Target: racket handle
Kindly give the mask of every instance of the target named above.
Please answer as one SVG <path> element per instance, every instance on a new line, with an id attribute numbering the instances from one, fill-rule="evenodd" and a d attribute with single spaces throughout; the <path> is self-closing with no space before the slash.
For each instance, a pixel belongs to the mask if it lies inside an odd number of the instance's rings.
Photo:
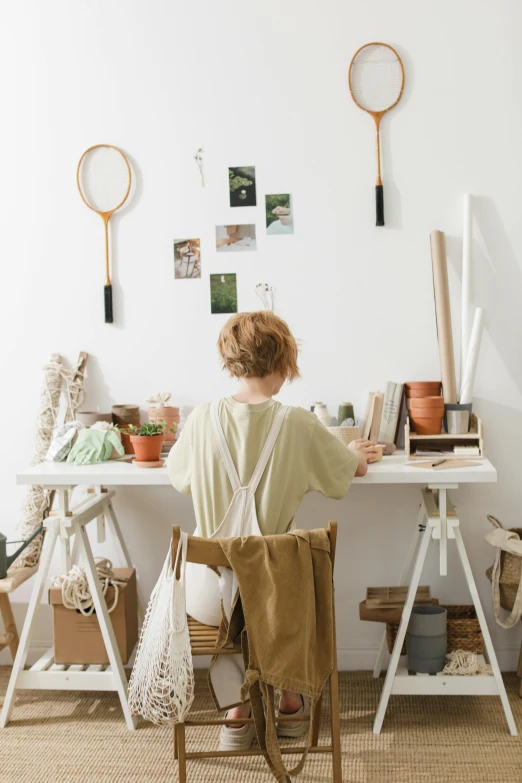
<path id="1" fill-rule="evenodd" d="M 383 192 L 383 188 L 382 184 L 380 185 L 376 185 L 376 226 L 384 226 L 384 207 Z"/>
<path id="2" fill-rule="evenodd" d="M 113 323 L 113 314 L 112 291 L 112 285 L 105 285 L 104 290 L 105 317 L 105 323 Z"/>

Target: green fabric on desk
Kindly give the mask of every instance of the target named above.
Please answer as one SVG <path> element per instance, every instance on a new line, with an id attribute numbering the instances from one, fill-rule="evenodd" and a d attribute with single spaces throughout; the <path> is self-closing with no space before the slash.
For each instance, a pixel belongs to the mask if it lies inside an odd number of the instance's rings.
<path id="1" fill-rule="evenodd" d="M 79 432 L 78 437 L 67 459 L 67 463 L 73 463 L 77 465 L 87 465 L 110 460 L 114 449 L 120 456 L 124 456 L 124 449 L 116 432 L 112 430 L 105 431 L 89 428 Z"/>

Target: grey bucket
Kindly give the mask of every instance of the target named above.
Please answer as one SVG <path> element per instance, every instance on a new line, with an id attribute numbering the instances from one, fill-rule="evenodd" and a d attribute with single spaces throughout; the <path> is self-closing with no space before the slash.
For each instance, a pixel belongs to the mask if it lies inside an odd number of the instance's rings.
<path id="1" fill-rule="evenodd" d="M 445 659 L 447 647 L 447 610 L 439 606 L 428 605 L 413 607 L 407 631 L 407 644 L 408 670 L 423 673 L 434 673 L 442 671 L 445 665 Z"/>

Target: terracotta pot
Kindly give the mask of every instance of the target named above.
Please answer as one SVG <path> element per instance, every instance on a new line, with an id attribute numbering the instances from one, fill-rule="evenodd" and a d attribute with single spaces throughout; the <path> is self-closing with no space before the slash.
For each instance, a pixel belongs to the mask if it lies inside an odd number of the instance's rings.
<path id="1" fill-rule="evenodd" d="M 434 390 L 436 394 L 440 391 L 441 381 L 420 381 L 416 382 L 406 382 L 405 385 L 406 392 L 410 391 L 417 390 L 416 391 L 429 389 Z"/>
<path id="2" fill-rule="evenodd" d="M 131 434 L 130 439 L 136 455 L 136 460 L 140 462 L 148 462 L 159 461 L 160 457 L 161 449 L 164 439 L 164 434 L 152 436 L 132 435 Z"/>
<path id="3" fill-rule="evenodd" d="M 122 431 L 118 425 L 121 436 L 122 444 L 124 448 L 125 454 L 135 454 L 134 448 L 131 442 L 131 438 L 130 434 Z M 126 425 L 122 425 L 123 428 Z"/>
<path id="4" fill-rule="evenodd" d="M 440 396 L 427 396 L 423 398 L 417 398 L 411 399 L 411 409 L 412 411 L 425 409 L 430 408 L 430 409 L 443 410 L 444 408 L 444 398 Z"/>
<path id="5" fill-rule="evenodd" d="M 431 388 L 429 389 L 417 389 L 409 391 L 409 390 L 406 391 L 406 395 L 407 399 L 420 399 L 429 396 L 440 396 L 440 388 Z"/>
<path id="6" fill-rule="evenodd" d="M 442 425 L 442 416 L 434 416 L 432 417 L 413 417 L 413 422 L 416 434 L 425 435 L 436 435 L 441 433 Z"/>
<path id="7" fill-rule="evenodd" d="M 148 417 L 149 423 L 154 423 L 160 420 L 164 421 L 166 424 L 164 436 L 165 442 L 175 442 L 177 435 L 177 426 L 179 426 L 180 419 L 179 408 L 171 406 L 160 406 L 149 408 L 148 413 Z M 176 433 L 170 432 L 170 427 L 174 425 L 176 426 Z"/>

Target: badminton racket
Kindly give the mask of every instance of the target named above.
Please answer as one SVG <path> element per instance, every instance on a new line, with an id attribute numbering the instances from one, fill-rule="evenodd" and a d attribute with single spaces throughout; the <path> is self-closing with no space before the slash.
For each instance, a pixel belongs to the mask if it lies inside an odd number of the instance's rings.
<path id="1" fill-rule="evenodd" d="M 350 64 L 348 78 L 350 92 L 357 106 L 371 115 L 375 121 L 376 131 L 377 174 L 376 187 L 376 226 L 384 226 L 384 208 L 383 187 L 381 177 L 380 122 L 384 114 L 397 105 L 402 95 L 404 86 L 404 69 L 400 57 L 392 47 L 383 43 L 375 42 L 364 45 L 356 52 Z"/>
<path id="2" fill-rule="evenodd" d="M 102 144 L 91 147 L 84 152 L 78 164 L 77 171 L 77 184 L 82 199 L 89 208 L 101 216 L 104 224 L 105 234 L 105 280 L 104 293 L 105 323 L 113 323 L 112 285 L 110 276 L 109 253 L 109 222 L 112 216 L 127 200 L 131 186 L 131 171 L 129 163 L 123 152 L 112 145 Z"/>

